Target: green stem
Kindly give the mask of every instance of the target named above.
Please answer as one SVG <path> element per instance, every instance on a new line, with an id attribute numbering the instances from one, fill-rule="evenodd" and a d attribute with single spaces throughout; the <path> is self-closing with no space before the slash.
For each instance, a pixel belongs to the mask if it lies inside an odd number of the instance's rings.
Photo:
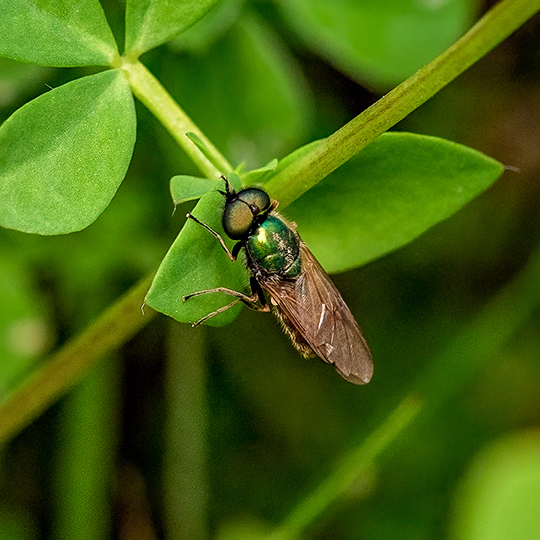
<path id="1" fill-rule="evenodd" d="M 281 171 L 267 183 L 266 187 L 270 193 L 279 194 L 280 205 L 286 206 L 296 199 L 378 137 L 412 112 L 512 33 L 540 9 L 540 0 L 503 0 L 482 17 L 469 31 L 432 62 L 417 72 L 347 124 L 324 140 L 310 152 Z"/>
<path id="2" fill-rule="evenodd" d="M 112 537 L 113 521 L 110 496 L 111 481 L 117 464 L 118 432 L 118 419 L 120 388 L 120 364 L 118 355 L 111 354 L 102 359 L 85 376 L 64 401 L 55 427 L 59 433 L 54 455 L 52 490 L 53 501 L 52 529 L 57 540 L 68 540 L 74 538 L 83 538 L 87 540 L 99 540 Z"/>
<path id="3" fill-rule="evenodd" d="M 209 491 L 207 470 L 208 418 L 206 387 L 206 377 L 204 328 L 194 329 L 171 320 L 169 326 L 169 341 L 167 349 L 166 397 L 167 407 L 165 435 L 166 441 L 164 460 L 164 510 L 166 521 L 166 538 L 181 538 L 185 540 L 203 540 L 209 537 L 208 526 L 208 509 Z"/>
<path id="4" fill-rule="evenodd" d="M 232 167 L 226 159 L 179 106 L 161 84 L 140 61 L 131 62 L 125 59 L 120 59 L 119 65 L 113 67 L 120 67 L 126 71 L 134 95 L 150 110 L 169 132 L 205 176 L 216 178 L 231 171 Z M 203 143 L 206 147 L 209 157 L 205 156 L 193 142 L 185 134 L 190 132 L 194 133 Z"/>
<path id="5" fill-rule="evenodd" d="M 146 307 L 144 316 L 141 310 L 145 295 L 150 285 L 153 276 L 150 276 L 140 282 L 103 313 L 99 318 L 77 337 L 68 342 L 38 368 L 34 372 L 23 384 L 5 397 L 0 406 L 0 442 L 7 440 L 27 425 L 51 404 L 68 391 L 88 370 L 96 362 L 108 353 L 117 349 L 151 320 L 155 313 L 152 309 Z"/>
<path id="6" fill-rule="evenodd" d="M 430 406 L 429 410 L 432 415 L 446 399 L 461 389 L 476 372 L 480 366 L 488 363 L 504 346 L 511 338 L 530 318 L 540 305 L 540 247 L 537 247 L 525 268 L 509 283 L 490 299 L 482 308 L 479 314 L 471 319 L 455 339 L 430 362 L 430 366 L 418 380 L 414 388 Z"/>
<path id="7" fill-rule="evenodd" d="M 265 540 L 296 540 L 306 528 L 318 518 L 323 511 L 345 493 L 356 483 L 362 480 L 362 476 L 366 474 L 372 466 L 375 460 L 411 423 L 417 416 L 422 408 L 422 403 L 415 395 L 409 395 L 400 403 L 384 423 L 376 430 L 359 446 L 351 451 L 329 477 L 306 497 L 289 515 L 280 527 L 274 530 Z"/>

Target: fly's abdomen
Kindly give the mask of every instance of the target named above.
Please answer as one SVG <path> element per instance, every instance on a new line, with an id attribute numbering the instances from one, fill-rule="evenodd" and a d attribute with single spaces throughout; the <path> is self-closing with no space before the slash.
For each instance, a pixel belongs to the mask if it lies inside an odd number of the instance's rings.
<path id="1" fill-rule="evenodd" d="M 299 275 L 301 270 L 300 261 L 299 238 L 291 228 L 277 216 L 270 214 L 246 241 L 246 248 L 253 264 L 261 271 L 268 274 L 277 274 L 286 277 L 295 277 Z"/>

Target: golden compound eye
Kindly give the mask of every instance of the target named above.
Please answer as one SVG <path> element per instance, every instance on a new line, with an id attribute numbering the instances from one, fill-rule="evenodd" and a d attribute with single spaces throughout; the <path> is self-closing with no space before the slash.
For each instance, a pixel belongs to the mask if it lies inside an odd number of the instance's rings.
<path id="1" fill-rule="evenodd" d="M 254 188 L 247 188 L 238 193 L 237 198 L 243 201 L 249 205 L 258 208 L 258 214 L 266 210 L 270 207 L 271 202 L 268 194 L 260 189 Z"/>
<path id="2" fill-rule="evenodd" d="M 236 199 L 226 205 L 223 216 L 223 227 L 227 235 L 234 240 L 240 239 L 247 234 L 253 223 L 255 217 L 249 205 L 242 200 Z"/>
<path id="3" fill-rule="evenodd" d="M 242 239 L 249 231 L 255 218 L 262 213 L 270 208 L 271 202 L 269 197 L 265 192 L 260 189 L 254 188 L 248 188 L 241 191 L 231 200 L 226 204 L 223 216 L 223 227 L 228 236 L 234 240 Z"/>

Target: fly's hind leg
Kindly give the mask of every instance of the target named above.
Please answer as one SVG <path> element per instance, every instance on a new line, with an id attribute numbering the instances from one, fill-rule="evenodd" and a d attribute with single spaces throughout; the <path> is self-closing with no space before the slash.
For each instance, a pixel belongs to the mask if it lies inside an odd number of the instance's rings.
<path id="1" fill-rule="evenodd" d="M 234 301 L 210 313 L 191 325 L 194 327 L 198 326 L 207 320 L 231 308 L 239 302 L 243 303 L 253 310 L 269 312 L 270 309 L 265 300 L 264 295 L 260 294 L 260 289 L 255 279 L 251 278 L 250 282 L 252 291 L 252 295 L 250 296 L 234 290 L 222 287 L 195 292 L 187 295 L 182 298 L 184 302 L 194 297 L 212 293 L 222 293 L 236 298 Z"/>
<path id="2" fill-rule="evenodd" d="M 237 299 L 230 303 L 208 314 L 200 319 L 196 322 L 192 324 L 193 329 L 198 326 L 207 320 L 229 309 L 241 301 L 238 297 Z M 185 300 L 197 295 L 196 293 L 192 295 L 188 295 L 188 297 L 184 297 L 184 301 Z M 201 291 L 202 293 L 207 292 L 220 292 L 218 291 L 208 290 L 210 291 Z"/>

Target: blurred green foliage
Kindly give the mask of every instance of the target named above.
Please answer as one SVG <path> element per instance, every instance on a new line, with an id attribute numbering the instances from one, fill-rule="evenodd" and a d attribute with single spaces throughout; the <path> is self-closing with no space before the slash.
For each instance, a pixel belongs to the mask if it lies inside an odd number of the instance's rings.
<path id="1" fill-rule="evenodd" d="M 345 383 L 323 362 L 300 359 L 272 317 L 244 310 L 232 326 L 197 329 L 157 319 L 113 357 L 107 358 L 68 396 L 2 449 L 0 539 L 83 538 L 252 539 L 271 529 L 333 470 L 343 454 L 362 443 L 438 358 L 471 323 L 493 295 L 516 277 L 539 242 L 540 152 L 539 81 L 540 21 L 536 18 L 400 124 L 398 129 L 447 138 L 472 147 L 508 165 L 510 170 L 484 195 L 404 248 L 366 266 L 334 277 L 369 341 L 377 367 L 372 382 L 361 389 Z M 397 83 L 452 42 L 470 23 L 475 3 L 445 2 L 443 15 L 448 24 L 429 53 L 418 26 L 423 20 L 434 33 L 437 3 L 416 4 L 432 15 L 412 13 L 408 2 L 389 2 L 390 8 L 357 10 L 357 2 L 298 2 L 286 4 L 225 0 L 205 19 L 176 40 L 147 53 L 142 60 L 234 166 L 243 161 L 253 168 L 337 129 Z M 457 540 L 484 538 L 474 527 L 516 508 L 530 511 L 512 515 L 520 522 L 520 536 L 492 536 L 522 540 L 536 538 L 538 484 L 516 484 L 517 464 L 531 477 L 537 475 L 538 436 L 533 429 L 515 437 L 514 431 L 537 427 L 540 413 L 540 349 L 538 307 L 524 325 L 455 387 L 452 358 L 447 356 L 448 390 L 438 376 L 440 402 L 412 427 L 358 481 L 345 500 L 306 533 L 306 538 L 399 540 L 451 537 Z M 28 375 L 44 351 L 77 332 L 142 275 L 155 268 L 180 229 L 188 202 L 173 215 L 168 182 L 173 175 L 198 173 L 162 127 L 137 103 L 137 142 L 128 175 L 107 210 L 83 232 L 57 237 L 38 237 L 1 229 L 0 276 L 2 306 L 1 385 L 9 386 Z M 0 67 L 0 118 L 4 120 L 27 100 L 93 70 L 44 68 L 2 60 Z M 322 22 L 335 40 L 347 41 L 358 17 L 377 16 L 369 40 L 349 39 L 346 52 L 319 35 Z M 118 42 L 122 44 L 123 8 L 120 2 L 106 0 L 102 4 Z M 366 44 L 377 51 L 371 63 L 362 61 Z M 383 28 L 388 28 L 394 45 L 384 52 Z M 410 43 L 412 59 L 391 53 Z M 490 350 L 489 336 L 475 347 L 475 354 Z M 467 488 L 479 473 L 482 477 L 473 493 Z M 491 444 L 503 436 L 502 448 Z M 494 501 L 498 491 L 508 496 Z"/>

